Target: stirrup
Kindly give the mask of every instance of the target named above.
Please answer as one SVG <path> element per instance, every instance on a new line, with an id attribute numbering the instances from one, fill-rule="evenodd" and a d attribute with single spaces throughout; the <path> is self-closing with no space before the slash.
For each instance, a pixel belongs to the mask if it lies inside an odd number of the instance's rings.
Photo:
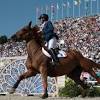
<path id="1" fill-rule="evenodd" d="M 53 58 L 51 62 L 53 66 L 59 65 L 59 61 L 54 61 Z"/>

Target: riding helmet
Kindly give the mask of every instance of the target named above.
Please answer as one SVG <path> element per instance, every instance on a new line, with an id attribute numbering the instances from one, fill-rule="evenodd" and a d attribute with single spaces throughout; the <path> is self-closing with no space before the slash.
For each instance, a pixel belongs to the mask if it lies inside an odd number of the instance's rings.
<path id="1" fill-rule="evenodd" d="M 38 17 L 39 20 L 43 18 L 47 21 L 49 18 L 47 14 L 41 14 L 39 18 Z"/>

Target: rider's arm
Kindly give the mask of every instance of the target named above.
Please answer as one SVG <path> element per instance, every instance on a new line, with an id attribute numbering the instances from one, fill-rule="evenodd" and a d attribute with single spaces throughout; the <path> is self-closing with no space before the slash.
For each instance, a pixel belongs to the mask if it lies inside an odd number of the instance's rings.
<path id="1" fill-rule="evenodd" d="M 46 25 L 45 27 L 44 25 L 43 31 L 42 29 L 43 33 L 48 33 L 55 30 L 54 29 L 54 28 L 51 22 L 49 20 Z"/>

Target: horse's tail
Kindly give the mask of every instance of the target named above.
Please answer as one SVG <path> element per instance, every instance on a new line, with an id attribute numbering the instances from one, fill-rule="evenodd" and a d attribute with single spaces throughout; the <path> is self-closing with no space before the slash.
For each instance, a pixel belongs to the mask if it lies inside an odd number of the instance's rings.
<path id="1" fill-rule="evenodd" d="M 70 50 L 73 54 L 78 60 L 82 58 L 83 58 L 83 57 L 82 53 L 76 50 Z"/>
<path id="2" fill-rule="evenodd" d="M 73 50 L 73 52 L 79 62 L 81 66 L 81 67 L 85 68 L 89 67 L 96 68 L 100 69 L 100 64 L 97 63 L 92 60 L 89 59 L 83 56 L 79 51 Z"/>

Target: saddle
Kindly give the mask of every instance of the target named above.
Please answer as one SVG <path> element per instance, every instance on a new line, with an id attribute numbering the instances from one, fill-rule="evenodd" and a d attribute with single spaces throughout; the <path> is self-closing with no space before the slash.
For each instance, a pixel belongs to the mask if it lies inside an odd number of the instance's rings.
<path id="1" fill-rule="evenodd" d="M 57 55 L 58 58 L 66 57 L 67 55 L 65 51 L 61 49 L 57 48 L 56 47 L 55 51 Z M 42 47 L 42 51 L 44 55 L 50 58 L 51 58 L 51 56 L 48 51 L 43 48 L 45 47 Z"/>

